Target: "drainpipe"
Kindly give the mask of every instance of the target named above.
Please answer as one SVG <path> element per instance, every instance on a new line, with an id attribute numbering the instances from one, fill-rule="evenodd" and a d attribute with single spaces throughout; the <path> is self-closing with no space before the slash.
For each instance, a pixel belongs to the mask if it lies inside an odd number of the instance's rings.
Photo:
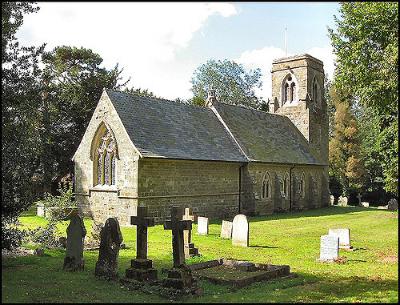
<path id="1" fill-rule="evenodd" d="M 238 201 L 238 214 L 241 214 L 241 194 L 242 186 L 241 188 L 242 180 L 242 168 L 244 165 L 243 163 L 239 168 L 239 181 L 238 190 L 239 194 Z"/>
<path id="2" fill-rule="evenodd" d="M 290 207 L 289 205 L 290 209 L 290 213 L 292 210 L 292 171 L 295 167 L 295 163 L 294 165 L 293 163 L 289 171 L 289 201 Z"/>

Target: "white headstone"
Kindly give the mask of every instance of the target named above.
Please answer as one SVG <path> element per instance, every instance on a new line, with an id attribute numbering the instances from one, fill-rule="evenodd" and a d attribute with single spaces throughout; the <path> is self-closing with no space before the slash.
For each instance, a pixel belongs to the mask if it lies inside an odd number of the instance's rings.
<path id="1" fill-rule="evenodd" d="M 321 235 L 320 252 L 320 256 L 319 260 L 323 262 L 331 262 L 338 258 L 339 250 L 339 239 L 337 236 L 331 235 L 323 235 L 322 237 Z"/>
<path id="2" fill-rule="evenodd" d="M 339 206 L 347 206 L 348 202 L 348 201 L 347 197 L 345 197 L 339 196 L 338 203 Z"/>
<path id="3" fill-rule="evenodd" d="M 363 207 L 367 207 L 368 208 L 369 206 L 369 202 L 361 202 L 361 206 Z"/>
<path id="4" fill-rule="evenodd" d="M 239 214 L 234 217 L 232 227 L 232 245 L 247 247 L 249 246 L 249 224 L 246 216 L 242 214 Z"/>
<path id="5" fill-rule="evenodd" d="M 335 197 L 332 195 L 330 195 L 330 205 L 334 205 L 334 201 Z"/>
<path id="6" fill-rule="evenodd" d="M 197 219 L 198 227 L 198 234 L 201 235 L 208 235 L 208 218 L 199 216 Z"/>
<path id="7" fill-rule="evenodd" d="M 232 235 L 232 227 L 233 223 L 228 221 L 223 220 L 222 223 L 221 229 L 221 233 L 220 237 L 223 238 L 231 239 Z"/>
<path id="8" fill-rule="evenodd" d="M 342 248 L 347 248 L 347 249 L 351 248 L 350 241 L 350 229 L 346 228 L 342 229 L 329 229 L 328 235 L 337 236 L 339 239 L 339 247 Z"/>
<path id="9" fill-rule="evenodd" d="M 45 211 L 44 204 L 42 203 L 38 203 L 37 206 L 37 216 L 41 217 L 45 217 Z"/>

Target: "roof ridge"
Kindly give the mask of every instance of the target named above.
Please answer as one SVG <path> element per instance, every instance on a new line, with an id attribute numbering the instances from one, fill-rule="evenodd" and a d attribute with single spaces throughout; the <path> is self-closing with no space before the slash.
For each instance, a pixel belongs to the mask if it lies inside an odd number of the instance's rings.
<path id="1" fill-rule="evenodd" d="M 269 115 L 281 117 L 287 117 L 285 116 L 280 114 L 267 112 L 262 110 L 255 109 L 250 107 L 247 107 L 243 105 L 234 105 L 223 102 L 217 102 L 220 104 L 226 105 L 228 106 L 235 107 L 239 108 L 256 112 L 261 113 L 267 115 Z"/>

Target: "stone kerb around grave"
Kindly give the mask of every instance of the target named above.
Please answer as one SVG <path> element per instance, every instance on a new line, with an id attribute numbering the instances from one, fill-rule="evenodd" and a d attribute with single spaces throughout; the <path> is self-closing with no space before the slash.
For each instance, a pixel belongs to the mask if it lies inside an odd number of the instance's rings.
<path id="1" fill-rule="evenodd" d="M 248 247 L 249 245 L 249 224 L 246 216 L 242 214 L 239 214 L 234 217 L 232 227 L 232 245 L 237 246 Z"/>

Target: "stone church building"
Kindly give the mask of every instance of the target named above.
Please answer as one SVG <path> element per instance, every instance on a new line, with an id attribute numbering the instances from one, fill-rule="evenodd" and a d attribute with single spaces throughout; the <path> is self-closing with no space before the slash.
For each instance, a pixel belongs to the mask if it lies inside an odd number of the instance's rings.
<path id="1" fill-rule="evenodd" d="M 272 67 L 272 100 L 269 113 L 219 102 L 213 91 L 209 95 L 206 107 L 191 105 L 104 89 L 103 93 L 73 159 L 75 166 L 75 196 L 82 213 L 104 222 L 107 217 L 117 217 L 122 225 L 129 225 L 129 217 L 136 214 L 136 206 L 148 206 L 150 215 L 159 223 L 169 216 L 171 204 L 192 208 L 195 214 L 213 219 L 231 219 L 237 212 L 249 215 L 266 215 L 271 213 L 328 206 L 329 201 L 328 178 L 328 126 L 327 107 L 324 97 L 324 72 L 322 62 L 307 54 L 274 60 Z"/>

